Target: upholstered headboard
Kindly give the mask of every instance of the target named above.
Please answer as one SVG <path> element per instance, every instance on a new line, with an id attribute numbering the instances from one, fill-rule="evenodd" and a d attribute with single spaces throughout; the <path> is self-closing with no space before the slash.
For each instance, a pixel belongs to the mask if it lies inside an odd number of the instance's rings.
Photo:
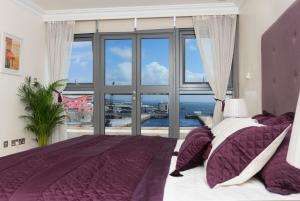
<path id="1" fill-rule="evenodd" d="M 300 0 L 298 0 L 263 34 L 262 43 L 262 105 L 264 110 L 278 115 L 287 112 L 295 112 L 300 88 Z"/>

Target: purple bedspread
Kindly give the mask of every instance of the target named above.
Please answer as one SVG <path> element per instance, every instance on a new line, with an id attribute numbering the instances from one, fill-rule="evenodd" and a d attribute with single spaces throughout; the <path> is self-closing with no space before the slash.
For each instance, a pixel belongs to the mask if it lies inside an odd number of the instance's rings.
<path id="1" fill-rule="evenodd" d="M 0 159 L 0 201 L 76 201 L 163 201 L 164 186 L 169 169 L 172 152 L 176 144 L 176 140 L 158 137 L 146 137 L 140 136 L 136 137 L 122 136 L 85 136 L 54 144 L 45 148 L 38 148 L 17 154 L 5 157 Z"/>

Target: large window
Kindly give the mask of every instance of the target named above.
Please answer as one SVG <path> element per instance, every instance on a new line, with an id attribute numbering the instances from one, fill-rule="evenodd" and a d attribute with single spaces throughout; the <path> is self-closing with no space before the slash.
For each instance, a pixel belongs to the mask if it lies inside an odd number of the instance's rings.
<path id="1" fill-rule="evenodd" d="M 94 133 L 93 125 L 94 117 L 93 119 L 94 99 L 93 76 L 93 44 L 92 35 L 80 35 L 75 38 L 72 49 L 70 65 L 69 70 L 69 74 L 67 86 L 63 94 L 64 98 L 63 100 L 67 117 L 67 134 L 69 138 L 77 137 L 83 135 L 90 135 Z"/>
<path id="2" fill-rule="evenodd" d="M 185 138 L 188 132 L 197 127 L 212 126 L 212 118 L 216 101 L 206 77 L 203 62 L 193 29 L 145 31 L 132 33 L 100 33 L 89 35 L 76 35 L 72 51 L 69 79 L 64 95 L 64 103 L 67 114 L 68 132 L 69 138 L 88 134 L 123 135 L 142 135 Z M 234 96 L 232 72 L 227 93 L 228 98 Z M 203 40 L 206 44 L 208 54 L 211 47 L 211 40 L 203 34 Z"/>

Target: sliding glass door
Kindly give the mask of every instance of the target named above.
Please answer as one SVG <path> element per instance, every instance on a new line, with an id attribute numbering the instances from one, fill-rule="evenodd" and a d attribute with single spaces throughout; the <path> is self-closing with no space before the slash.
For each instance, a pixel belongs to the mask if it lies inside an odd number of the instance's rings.
<path id="1" fill-rule="evenodd" d="M 138 84 L 137 88 L 139 100 L 138 98 L 139 115 L 137 123 L 140 130 L 140 134 L 150 136 L 155 135 L 159 135 L 164 137 L 168 137 L 170 133 L 170 112 L 172 112 L 173 102 L 169 101 L 173 98 L 172 82 L 173 83 L 174 66 L 172 62 L 172 36 L 168 34 L 160 34 L 154 35 L 149 34 L 145 35 L 139 35 L 137 39 L 139 48 L 138 55 Z"/>
<path id="2" fill-rule="evenodd" d="M 120 35 L 116 34 L 112 35 L 101 35 L 99 39 L 100 47 L 100 66 L 99 77 L 101 81 L 97 83 L 100 105 L 99 103 L 100 125 L 100 133 L 108 135 L 146 135 L 150 136 L 157 135 L 168 137 L 170 134 L 171 119 L 170 117 L 172 112 L 169 108 L 174 108 L 174 74 L 174 64 L 171 59 L 173 54 L 172 41 L 173 33 L 163 33 L 161 34 L 140 34 Z"/>
<path id="3" fill-rule="evenodd" d="M 127 135 L 160 135 L 165 137 L 184 138 L 192 129 L 206 125 L 211 127 L 215 100 L 204 71 L 204 65 L 199 52 L 195 35 L 192 29 L 188 30 L 174 29 L 170 30 L 156 30 L 140 31 L 133 33 L 104 33 L 76 35 L 73 47 L 69 77 L 69 81 L 64 92 L 65 97 L 64 102 L 68 117 L 68 134 L 70 138 L 86 134 Z M 227 92 L 228 97 L 235 97 L 237 75 L 234 64 Z M 204 33 L 203 38 L 207 43 L 209 48 L 210 39 Z"/>

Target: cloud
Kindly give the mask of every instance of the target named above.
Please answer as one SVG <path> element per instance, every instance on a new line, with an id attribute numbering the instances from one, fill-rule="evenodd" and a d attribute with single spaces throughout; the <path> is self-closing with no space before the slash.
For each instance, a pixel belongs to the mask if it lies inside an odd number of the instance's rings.
<path id="1" fill-rule="evenodd" d="M 185 42 L 188 49 L 192 51 L 198 51 L 198 49 L 196 39 L 186 39 Z"/>
<path id="2" fill-rule="evenodd" d="M 206 79 L 204 74 L 199 73 L 195 73 L 188 70 L 186 70 L 185 75 L 185 77 L 186 81 L 191 82 L 204 82 L 202 81 L 206 82 Z"/>
<path id="3" fill-rule="evenodd" d="M 126 47 L 120 48 L 122 47 L 113 47 L 108 50 L 115 55 L 128 60 L 131 60 L 132 56 L 132 52 L 131 48 Z"/>
<path id="4" fill-rule="evenodd" d="M 142 84 L 147 85 L 166 85 L 168 84 L 169 76 L 169 72 L 168 68 L 162 65 L 157 62 L 153 62 L 145 66 L 145 69 L 143 69 L 142 76 Z M 131 83 L 132 77 L 132 63 L 130 62 L 125 62 L 118 64 L 111 72 L 107 72 L 106 77 L 107 75 L 107 84 L 111 84 L 114 82 L 118 85 L 127 85 Z"/>
<path id="5" fill-rule="evenodd" d="M 153 62 L 145 66 L 145 68 L 142 72 L 142 84 L 147 85 L 167 85 L 169 81 L 169 72 L 168 68 L 162 65 L 157 62 Z"/>
<path id="6" fill-rule="evenodd" d="M 106 84 L 112 84 L 114 81 L 116 85 L 127 85 L 131 83 L 132 75 L 132 63 L 130 62 L 122 62 L 124 63 L 119 63 L 111 72 L 107 72 L 107 75 L 106 73 L 107 79 Z"/>
<path id="7" fill-rule="evenodd" d="M 93 62 L 91 62 L 92 54 L 91 52 L 82 52 L 74 53 L 74 51 L 71 57 L 71 64 L 77 66 L 84 68 L 84 67 L 88 67 L 90 66 L 86 66 L 89 64 Z"/>

